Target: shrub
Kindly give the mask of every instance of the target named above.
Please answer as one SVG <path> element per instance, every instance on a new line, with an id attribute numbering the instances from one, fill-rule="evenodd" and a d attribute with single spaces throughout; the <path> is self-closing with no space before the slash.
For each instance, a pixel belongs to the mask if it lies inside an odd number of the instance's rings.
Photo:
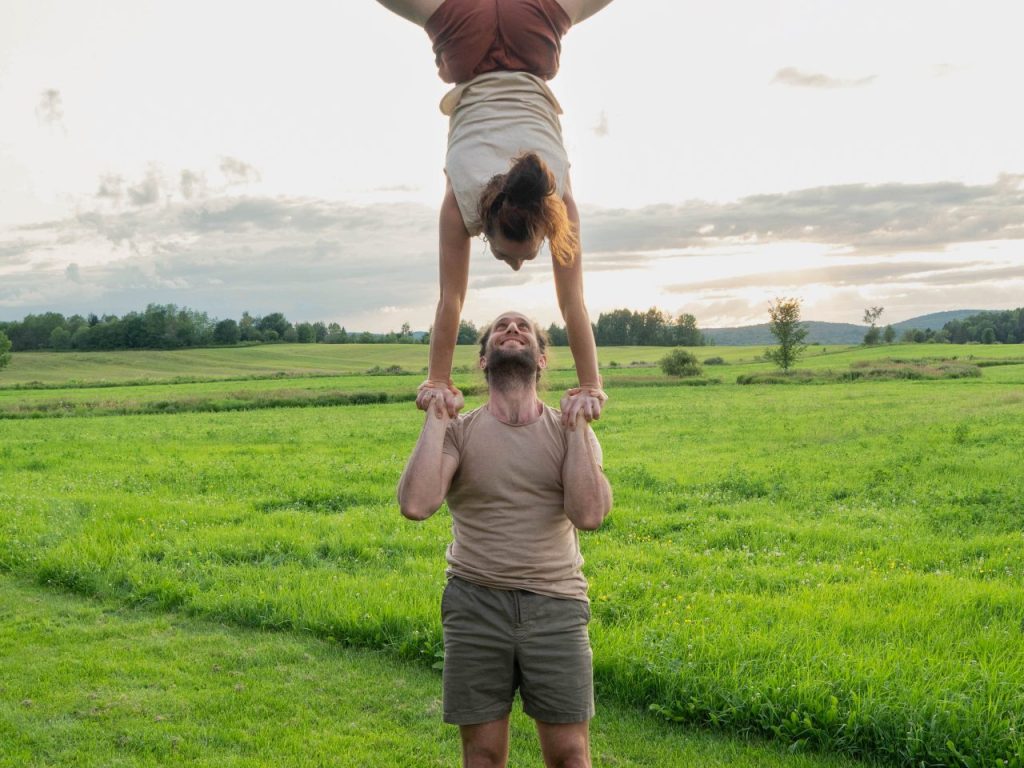
<path id="1" fill-rule="evenodd" d="M 722 357 L 718 356 L 714 356 L 706 359 L 703 362 L 704 365 L 726 365 L 725 361 Z"/>
<path id="2" fill-rule="evenodd" d="M 681 349 L 674 349 L 659 361 L 661 368 L 666 375 L 682 377 L 687 376 L 697 376 L 701 375 L 701 368 L 693 354 Z"/>

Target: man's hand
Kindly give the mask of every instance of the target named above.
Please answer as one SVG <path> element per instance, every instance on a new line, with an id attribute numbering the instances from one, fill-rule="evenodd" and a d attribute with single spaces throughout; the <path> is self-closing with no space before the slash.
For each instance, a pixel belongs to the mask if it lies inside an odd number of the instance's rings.
<path id="1" fill-rule="evenodd" d="M 445 382 L 434 381 L 428 379 L 419 386 L 416 400 L 416 404 L 419 409 L 429 412 L 433 408 L 435 414 L 439 419 L 445 411 L 450 418 L 455 418 L 464 406 L 464 398 L 461 392 L 451 381 Z"/>
<path id="2" fill-rule="evenodd" d="M 560 400 L 562 425 L 569 430 L 575 430 L 579 415 L 588 423 L 600 418 L 603 407 L 608 398 L 605 392 L 598 388 L 588 388 L 576 387 L 568 390 Z"/>

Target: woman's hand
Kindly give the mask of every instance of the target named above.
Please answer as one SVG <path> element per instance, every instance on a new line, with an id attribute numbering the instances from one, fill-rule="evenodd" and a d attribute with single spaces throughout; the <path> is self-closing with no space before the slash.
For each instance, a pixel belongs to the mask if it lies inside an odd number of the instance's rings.
<path id="1" fill-rule="evenodd" d="M 451 382 L 433 381 L 428 379 L 419 386 L 416 401 L 417 407 L 421 410 L 429 412 L 433 404 L 435 414 L 439 419 L 445 411 L 450 418 L 455 418 L 464 406 L 464 398 L 460 390 Z"/>
<path id="2" fill-rule="evenodd" d="M 561 400 L 561 412 L 562 426 L 570 430 L 575 430 L 578 416 L 582 416 L 587 423 L 600 418 L 604 404 L 608 398 L 606 393 L 598 387 L 576 387 L 568 390 Z"/>

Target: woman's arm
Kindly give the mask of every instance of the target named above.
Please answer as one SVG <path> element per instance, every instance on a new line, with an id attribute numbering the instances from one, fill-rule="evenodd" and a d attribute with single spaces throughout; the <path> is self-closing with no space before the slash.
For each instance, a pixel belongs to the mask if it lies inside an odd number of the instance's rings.
<path id="1" fill-rule="evenodd" d="M 442 4 L 443 0 L 377 0 L 381 5 L 400 16 L 422 27 L 433 13 Z"/>
<path id="2" fill-rule="evenodd" d="M 578 391 L 570 390 L 569 396 L 562 400 L 562 422 L 572 430 L 576 422 L 576 416 L 581 413 L 587 421 L 599 418 L 605 397 L 601 389 L 596 344 L 590 319 L 584 300 L 583 285 L 582 253 L 578 253 L 571 266 L 562 266 L 553 258 L 554 279 L 558 303 L 565 323 L 570 348 L 574 361 L 580 386 Z M 579 232 L 579 214 L 568 185 L 563 197 L 570 220 Z"/>
<path id="3" fill-rule="evenodd" d="M 461 394 L 450 389 L 454 350 L 456 345 L 462 310 L 467 290 L 471 239 L 465 226 L 452 188 L 448 183 L 439 218 L 439 270 L 440 294 L 430 338 L 428 380 L 421 389 L 416 405 L 427 411 L 431 399 L 436 396 L 443 397 L 449 416 L 454 417 L 462 406 Z"/>

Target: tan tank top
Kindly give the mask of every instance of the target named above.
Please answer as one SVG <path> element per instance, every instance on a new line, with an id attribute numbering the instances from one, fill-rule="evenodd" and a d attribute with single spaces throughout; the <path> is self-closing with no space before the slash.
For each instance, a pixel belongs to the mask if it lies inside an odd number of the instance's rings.
<path id="1" fill-rule="evenodd" d="M 559 598 L 587 600 L 587 582 L 584 576 L 577 530 L 564 513 L 564 496 L 561 473 L 568 442 L 557 411 L 546 406 L 540 418 L 531 424 L 514 426 L 499 422 L 484 406 L 462 416 L 448 426 L 443 451 L 460 461 L 447 497 L 452 517 L 453 539 L 447 550 L 448 574 L 485 586 L 500 589 L 519 589 Z M 600 447 L 592 431 L 588 430 L 600 462 Z"/>
<path id="2" fill-rule="evenodd" d="M 514 158 L 526 152 L 535 152 L 554 174 L 557 195 L 565 194 L 570 165 L 563 141 L 559 116 L 562 111 L 557 99 L 544 81 L 527 72 L 489 72 L 481 75 L 452 89 L 441 102 L 441 112 L 450 116 L 445 171 L 451 184 L 468 233 L 473 237 L 483 230 L 479 210 L 480 195 L 492 176 L 508 172 Z"/>

